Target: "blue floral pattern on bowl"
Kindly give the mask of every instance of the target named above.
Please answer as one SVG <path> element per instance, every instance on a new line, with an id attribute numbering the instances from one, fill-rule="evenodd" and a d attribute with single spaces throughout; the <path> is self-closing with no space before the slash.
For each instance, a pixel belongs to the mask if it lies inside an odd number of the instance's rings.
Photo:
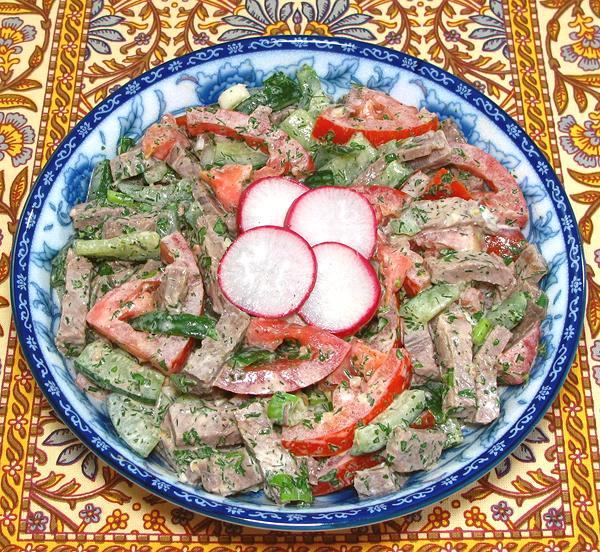
<path id="1" fill-rule="evenodd" d="M 274 37 L 242 40 L 201 50 L 156 67 L 116 91 L 83 119 L 59 147 L 41 173 L 25 206 L 14 245 L 11 285 L 14 319 L 22 346 L 34 376 L 57 414 L 94 453 L 135 483 L 176 504 L 219 519 L 271 529 L 320 530 L 363 525 L 403 515 L 438 501 L 478 478 L 507 456 L 531 431 L 554 399 L 571 365 L 581 328 L 585 293 L 584 261 L 575 219 L 565 193 L 545 157 L 509 116 L 474 88 L 438 68 L 404 54 L 347 39 L 311 37 Z M 413 475 L 403 489 L 390 496 L 360 501 L 351 488 L 319 499 L 309 508 L 279 507 L 269 502 L 261 492 L 226 498 L 214 496 L 182 483 L 156 455 L 140 459 L 118 439 L 100 405 L 94 404 L 74 385 L 69 363 L 57 352 L 53 341 L 60 310 L 49 284 L 50 260 L 73 234 L 68 215 L 70 207 L 84 198 L 91 168 L 99 159 L 115 155 L 118 138 L 125 134 L 137 137 L 165 112 L 179 112 L 192 105 L 212 103 L 223 89 L 239 81 L 254 87 L 277 69 L 292 72 L 303 63 L 310 63 L 323 80 L 328 92 L 340 96 L 356 83 L 384 90 L 410 104 L 425 106 L 443 117 L 454 116 L 471 142 L 493 154 L 517 177 L 530 209 L 529 239 L 539 246 L 551 269 L 542 284 L 549 298 L 549 312 L 541 330 L 545 354 L 538 357 L 529 381 L 523 386 L 502 390 L 501 416 L 493 425 L 470 430 L 463 444 L 446 452 L 435 469 Z M 280 67 L 283 52 L 287 65 Z"/>

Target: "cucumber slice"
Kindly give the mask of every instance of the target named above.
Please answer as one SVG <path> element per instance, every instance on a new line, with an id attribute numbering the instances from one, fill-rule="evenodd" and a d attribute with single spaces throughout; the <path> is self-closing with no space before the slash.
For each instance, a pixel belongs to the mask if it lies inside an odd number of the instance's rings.
<path id="1" fill-rule="evenodd" d="M 155 404 L 160 394 L 165 377 L 161 374 L 148 366 L 140 365 L 136 360 L 120 349 L 112 349 L 108 343 L 101 341 L 89 343 L 75 362 L 75 370 L 83 374 L 101 388 L 119 393 L 150 404 Z"/>
<path id="2" fill-rule="evenodd" d="M 294 111 L 280 123 L 280 128 L 289 135 L 288 136 L 298 141 L 304 148 L 308 149 L 313 145 L 312 133 L 314 122 L 313 118 L 305 109 L 298 109 Z"/>
<path id="3" fill-rule="evenodd" d="M 383 448 L 386 444 L 389 436 L 394 428 L 400 425 L 406 427 L 416 420 L 426 406 L 426 393 L 421 390 L 408 390 L 397 396 L 389 407 L 369 424 L 355 430 L 353 446 L 351 450 L 351 455 L 360 455 L 374 452 Z"/>
<path id="4" fill-rule="evenodd" d="M 130 448 L 143 457 L 147 457 L 157 445 L 160 439 L 160 420 L 156 408 L 116 393 L 112 393 L 107 399 L 107 411 L 110 419 L 117 433 Z"/>
<path id="5" fill-rule="evenodd" d="M 328 160 L 325 164 L 318 168 L 321 171 L 328 170 L 332 171 L 336 185 L 343 186 L 349 186 L 356 178 L 361 173 L 372 163 L 376 160 L 378 154 L 377 151 L 362 134 L 356 133 L 347 145 L 356 144 L 363 147 L 361 149 L 357 149 L 351 153 L 342 155 L 337 155 Z"/>
<path id="6" fill-rule="evenodd" d="M 224 139 L 225 140 L 218 140 L 215 145 L 213 164 L 220 166 L 230 164 L 249 164 L 256 169 L 264 166 L 267 160 L 267 155 L 246 145 L 244 142 Z"/>

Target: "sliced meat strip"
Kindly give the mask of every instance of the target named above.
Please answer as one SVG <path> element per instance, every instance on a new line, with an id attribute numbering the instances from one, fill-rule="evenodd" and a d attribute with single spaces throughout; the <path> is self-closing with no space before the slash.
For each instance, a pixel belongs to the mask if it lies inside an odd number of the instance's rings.
<path id="1" fill-rule="evenodd" d="M 437 251 L 444 249 L 452 249 L 458 251 L 481 251 L 482 247 L 482 234 L 481 229 L 472 225 L 467 225 L 454 228 L 449 228 L 438 230 L 432 229 L 423 231 L 413 236 L 412 240 L 416 246 L 422 249 Z"/>
<path id="2" fill-rule="evenodd" d="M 467 311 L 474 313 L 484 310 L 484 301 L 483 292 L 479 289 L 469 286 L 462 291 L 459 300 L 459 304 Z"/>
<path id="3" fill-rule="evenodd" d="M 432 150 L 429 154 L 415 158 L 407 163 L 413 171 L 433 170 L 446 165 L 451 158 L 452 153 L 452 149 L 442 131 L 439 130 L 434 133 L 434 137 L 432 139 Z"/>
<path id="4" fill-rule="evenodd" d="M 181 312 L 181 305 L 188 291 L 188 283 L 190 279 L 189 268 L 182 262 L 177 261 L 165 267 L 161 282 L 156 294 L 157 303 L 159 307 L 169 312 L 176 313 Z"/>
<path id="5" fill-rule="evenodd" d="M 540 322 L 536 322 L 512 344 L 499 356 L 496 366 L 499 382 L 506 385 L 519 385 L 524 383 L 528 380 L 531 369 L 537 353 L 538 344 L 540 339 L 540 330 L 541 326 Z"/>
<path id="6" fill-rule="evenodd" d="M 250 317 L 232 306 L 227 306 L 216 325 L 216 330 L 219 336 L 218 340 L 207 339 L 203 340 L 201 347 L 194 350 L 183 367 L 182 372 L 197 382 L 192 392 L 199 394 L 206 394 L 211 392 L 213 384 L 220 372 L 227 358 L 243 339 L 247 328 L 250 322 Z"/>
<path id="7" fill-rule="evenodd" d="M 500 406 L 497 385 L 497 376 L 496 365 L 498 358 L 508 343 L 512 335 L 510 331 L 502 326 L 495 326 L 475 355 L 474 362 L 476 368 L 475 389 L 477 404 L 473 419 L 475 423 L 488 424 L 498 418 L 500 411 Z"/>
<path id="8" fill-rule="evenodd" d="M 167 165 L 182 177 L 193 181 L 197 181 L 202 170 L 202 165 L 196 156 L 190 151 L 180 144 L 176 143 L 173 146 L 166 160 Z"/>
<path id="9" fill-rule="evenodd" d="M 102 229 L 102 238 L 110 238 L 120 236 L 127 232 L 136 231 L 156 231 L 158 218 L 153 214 L 134 214 L 127 217 L 117 218 L 108 218 L 104 223 Z"/>
<path id="10" fill-rule="evenodd" d="M 86 317 L 88 311 L 93 265 L 84 257 L 77 256 L 71 248 L 66 255 L 65 290 L 61 305 L 62 309 L 58 331 L 56 337 L 57 348 L 67 356 L 73 356 L 81 352 L 85 345 Z"/>
<path id="11" fill-rule="evenodd" d="M 474 281 L 492 284 L 504 288 L 509 288 L 515 284 L 514 270 L 512 266 L 507 266 L 499 256 L 482 252 L 458 251 L 449 255 L 436 258 L 428 256 L 425 260 L 425 264 L 431 276 L 431 281 L 435 283 L 441 282 L 456 283 Z"/>
<path id="12" fill-rule="evenodd" d="M 404 346 L 409 352 L 412 362 L 414 373 L 419 376 L 425 379 L 438 381 L 441 377 L 441 371 L 436 361 L 435 356 L 434 343 L 430 332 L 429 325 L 410 325 L 403 323 L 403 342 Z"/>
<path id="13" fill-rule="evenodd" d="M 457 308 L 452 308 L 436 317 L 432 322 L 433 337 L 442 373 L 442 377 L 447 382 L 448 390 L 444 400 L 444 410 L 450 410 L 457 416 L 464 416 L 476 406 L 475 385 L 475 371 L 473 363 L 472 342 L 472 326 L 462 311 Z"/>
<path id="14" fill-rule="evenodd" d="M 361 173 L 353 180 L 352 186 L 362 187 L 363 186 L 370 186 L 377 183 L 386 168 L 388 164 L 385 157 L 381 157 L 372 163 Z"/>
<path id="15" fill-rule="evenodd" d="M 534 244 L 529 244 L 523 251 L 515 262 L 515 273 L 519 278 L 532 284 L 537 284 L 543 276 L 547 273 L 548 269 L 547 264 L 537 248 Z"/>
<path id="16" fill-rule="evenodd" d="M 104 224 L 108 220 L 122 217 L 125 211 L 123 207 L 114 207 L 102 206 L 94 201 L 92 201 L 74 206 L 70 212 L 70 216 L 74 226 L 78 230 L 84 229 L 88 227 L 98 227 Z"/>
<path id="17" fill-rule="evenodd" d="M 201 445 L 207 445 L 215 447 L 220 447 L 236 445 L 243 442 L 234 416 L 235 406 L 217 405 L 197 399 L 180 398 L 170 405 L 166 415 L 171 430 L 175 445 L 179 448 Z"/>
<path id="18" fill-rule="evenodd" d="M 448 146 L 448 142 L 443 132 L 439 130 L 437 131 L 429 131 L 421 135 L 408 138 L 399 142 L 394 142 L 399 146 L 393 149 L 393 153 L 396 154 L 398 160 L 405 162 L 412 161 L 416 161 L 416 164 L 429 157 L 435 152 L 447 150 Z M 417 166 L 416 171 L 422 168 Z"/>
<path id="19" fill-rule="evenodd" d="M 115 157 L 110 160 L 111 172 L 115 180 L 125 179 L 140 175 L 151 170 L 157 165 L 163 162 L 152 157 L 146 158 L 140 146 L 137 146 L 126 152 Z"/>
<path id="20" fill-rule="evenodd" d="M 400 489 L 409 478 L 396 474 L 387 464 L 383 463 L 376 466 L 362 470 L 356 472 L 354 479 L 354 486 L 360 498 L 371 498 L 390 494 Z"/>
<path id="21" fill-rule="evenodd" d="M 194 196 L 202 208 L 203 213 L 198 222 L 199 227 L 197 230 L 203 234 L 204 238 L 201 247 L 200 266 L 207 294 L 211 301 L 212 307 L 216 313 L 221 314 L 228 302 L 221 293 L 217 280 L 217 271 L 220 260 L 231 242 L 228 236 L 221 231 L 222 224 L 226 223 L 227 215 L 217 202 L 205 183 L 199 182 L 193 189 Z"/>
<path id="22" fill-rule="evenodd" d="M 406 473 L 427 469 L 434 465 L 440 458 L 446 438 L 445 434 L 440 430 L 422 430 L 397 426 L 392 432 L 386 446 L 386 458 L 395 472 Z"/>
<path id="23" fill-rule="evenodd" d="M 222 496 L 226 496 L 250 490 L 261 484 L 263 479 L 257 466 L 247 449 L 243 447 L 227 451 L 213 451 L 208 457 L 193 460 L 187 469 L 185 476 L 188 481 L 193 484 L 199 484 L 208 492 Z"/>
<path id="24" fill-rule="evenodd" d="M 459 125 L 453 118 L 449 117 L 440 123 L 440 128 L 446 137 L 447 141 L 450 143 L 466 143 L 467 141 Z"/>
<path id="25" fill-rule="evenodd" d="M 271 422 L 267 416 L 264 406 L 261 402 L 255 402 L 235 411 L 235 416 L 239 430 L 246 445 L 251 452 L 257 463 L 264 479 L 265 491 L 268 497 L 280 504 L 279 488 L 270 484 L 270 479 L 279 474 L 286 474 L 295 478 L 301 475 L 299 467 L 291 453 L 284 448 L 281 443 L 281 438 L 277 435 Z"/>
<path id="26" fill-rule="evenodd" d="M 417 171 L 408 178 L 400 190 L 415 200 L 421 197 L 427 189 L 431 178 L 423 172 Z"/>
<path id="27" fill-rule="evenodd" d="M 422 256 L 410 248 L 410 244 L 407 238 L 403 236 L 393 235 L 389 237 L 389 244 L 396 248 L 409 258 L 412 263 L 406 274 L 403 284 L 404 289 L 408 296 L 412 297 L 416 295 L 421 291 L 431 286 L 431 278 L 425 266 L 424 260 Z"/>

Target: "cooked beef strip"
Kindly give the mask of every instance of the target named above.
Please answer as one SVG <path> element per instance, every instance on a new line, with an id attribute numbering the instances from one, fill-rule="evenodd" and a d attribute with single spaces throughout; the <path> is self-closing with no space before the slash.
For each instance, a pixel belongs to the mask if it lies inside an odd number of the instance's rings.
<path id="1" fill-rule="evenodd" d="M 544 259 L 541 255 L 537 247 L 533 244 L 528 244 L 521 254 L 515 262 L 515 272 L 519 278 L 533 284 L 537 284 L 543 276 L 547 273 L 548 269 L 547 265 Z"/>
<path id="2" fill-rule="evenodd" d="M 497 378 L 496 363 L 498 358 L 511 338 L 511 332 L 503 326 L 495 326 L 490 333 L 474 357 L 474 363 L 476 368 L 475 389 L 477 404 L 473 419 L 475 423 L 489 424 L 499 416 L 500 406 L 497 385 Z"/>
<path id="3" fill-rule="evenodd" d="M 65 292 L 61 304 L 62 310 L 56 341 L 57 348 L 67 356 L 72 356 L 80 353 L 85 345 L 86 317 L 88 310 L 93 265 L 84 257 L 77 256 L 71 248 L 66 255 Z"/>
<path id="4" fill-rule="evenodd" d="M 234 415 L 235 407 L 226 405 L 217 406 L 213 403 L 197 399 L 179 398 L 168 408 L 167 417 L 175 444 L 179 448 L 183 448 L 202 444 L 217 447 L 222 447 L 240 444 L 242 440 Z"/>
<path id="5" fill-rule="evenodd" d="M 182 369 L 182 373 L 196 380 L 197 384 L 192 391 L 197 394 L 204 394 L 211 393 L 213 383 L 219 374 L 223 365 L 228 357 L 243 339 L 250 320 L 249 316 L 232 306 L 227 305 L 216 326 L 219 336 L 219 340 L 204 339 L 201 346 L 193 351 Z"/>
<path id="6" fill-rule="evenodd" d="M 453 176 L 457 180 L 465 186 L 471 193 L 483 192 L 490 191 L 486 184 L 484 180 L 470 173 L 461 170 L 455 167 L 451 167 L 449 171 Z"/>
<path id="7" fill-rule="evenodd" d="M 145 214 L 134 214 L 127 217 L 117 218 L 110 218 L 105 221 L 102 228 L 102 238 L 110 238 L 120 236 L 129 231 L 156 231 L 158 218 L 153 214 Z"/>
<path id="8" fill-rule="evenodd" d="M 186 472 L 186 479 L 193 484 L 199 484 L 208 492 L 223 496 L 227 496 L 237 493 L 250 490 L 261 484 L 263 480 L 254 460 L 246 449 L 242 447 L 227 451 L 215 451 L 207 458 L 196 459 L 191 462 Z"/>
<path id="9" fill-rule="evenodd" d="M 80 204 L 73 207 L 70 214 L 74 227 L 79 231 L 88 227 L 98 227 L 104 224 L 108 220 L 122 217 L 126 210 L 122 207 L 115 207 L 103 206 L 94 201 Z"/>
<path id="10" fill-rule="evenodd" d="M 387 320 L 385 327 L 379 332 L 373 336 L 366 339 L 369 346 L 376 350 L 387 353 L 393 348 L 397 340 L 400 322 L 398 311 L 398 303 L 395 295 L 392 295 L 389 300 L 389 304 L 380 306 L 377 314 L 378 318 Z"/>
<path id="11" fill-rule="evenodd" d="M 473 409 L 476 405 L 475 396 L 475 368 L 473 363 L 472 340 L 472 327 L 461 308 L 454 306 L 437 316 L 432 322 L 433 337 L 442 373 L 442 378 L 447 380 L 448 390 L 444 400 L 444 410 L 452 410 L 456 416 L 464 416 L 469 409 Z"/>
<path id="12" fill-rule="evenodd" d="M 198 223 L 205 232 L 201 255 L 199 263 L 206 289 L 214 311 L 219 314 L 223 313 L 227 301 L 222 295 L 217 282 L 217 271 L 220 260 L 231 242 L 228 236 L 216 232 L 215 228 L 219 229 L 219 222 L 226 223 L 228 216 L 218 203 L 204 182 L 198 182 L 193 191 L 195 199 L 200 204 L 203 213 Z"/>
<path id="13" fill-rule="evenodd" d="M 91 286 L 90 301 L 90 305 L 93 305 L 110 290 L 124 283 L 134 277 L 145 278 L 159 271 L 162 266 L 162 262 L 155 260 L 147 260 L 143 265 L 133 264 L 116 271 L 112 274 L 108 275 L 98 275 L 93 278 Z"/>
<path id="14" fill-rule="evenodd" d="M 440 368 L 437 363 L 435 357 L 434 343 L 430 331 L 428 324 L 424 325 L 403 324 L 403 344 L 409 353 L 412 363 L 414 373 L 422 378 L 440 381 L 441 373 Z"/>
<path id="15" fill-rule="evenodd" d="M 434 465 L 440 459 L 446 437 L 442 430 L 423 430 L 396 426 L 392 432 L 386 446 L 386 458 L 395 472 L 406 473 L 427 469 Z"/>
<path id="16" fill-rule="evenodd" d="M 401 250 L 412 262 L 412 265 L 407 272 L 406 278 L 415 284 L 421 290 L 430 287 L 431 283 L 430 275 L 426 268 L 423 257 L 419 254 L 411 249 L 407 236 L 391 235 L 389 238 L 389 243 L 394 247 Z"/>
<path id="17" fill-rule="evenodd" d="M 385 170 L 388 164 L 385 157 L 381 157 L 372 163 L 361 173 L 356 177 L 352 183 L 353 186 L 368 186 L 375 185 Z"/>
<path id="18" fill-rule="evenodd" d="M 190 279 L 189 269 L 184 262 L 175 261 L 165 267 L 159 288 L 157 289 L 156 296 L 159 307 L 171 312 L 176 313 L 181 311 L 181 305 L 188 291 L 188 283 Z"/>
<path id="19" fill-rule="evenodd" d="M 421 197 L 425 192 L 428 186 L 430 181 L 430 177 L 421 171 L 417 171 L 409 177 L 401 188 L 401 191 L 408 195 L 410 197 L 415 200 Z"/>
<path id="20" fill-rule="evenodd" d="M 467 311 L 472 313 L 476 313 L 480 311 L 484 310 L 484 303 L 483 292 L 479 289 L 469 286 L 461 292 L 459 299 L 459 304 Z"/>
<path id="21" fill-rule="evenodd" d="M 163 163 L 162 161 L 152 157 L 146 158 L 139 145 L 127 151 L 110 160 L 111 171 L 114 180 L 124 179 L 140 175 L 153 169 L 154 167 Z"/>
<path id="22" fill-rule="evenodd" d="M 281 439 L 274 430 L 273 425 L 267 416 L 264 405 L 257 401 L 235 411 L 235 416 L 239 430 L 245 443 L 258 465 L 264 479 L 265 494 L 279 504 L 279 492 L 277 487 L 270 485 L 269 481 L 273 476 L 283 473 L 296 477 L 300 475 L 300 469 L 296 461 L 289 451 L 282 446 Z"/>
<path id="23" fill-rule="evenodd" d="M 409 167 L 414 171 L 433 170 L 440 168 L 447 164 L 451 157 L 452 153 L 452 149 L 442 131 L 436 131 L 432 140 L 432 150 L 429 154 L 412 160 L 408 162 Z"/>
<path id="24" fill-rule="evenodd" d="M 417 165 L 415 170 L 419 170 L 423 167 L 418 166 L 421 162 L 427 167 L 432 158 L 432 155 L 445 150 L 448 146 L 448 141 L 442 131 L 429 131 L 418 136 L 410 137 L 398 143 L 398 148 L 394 149 L 397 159 L 404 162 L 412 161 L 411 166 Z M 426 158 L 430 160 L 425 162 Z"/>
<path id="25" fill-rule="evenodd" d="M 451 283 L 457 283 L 473 281 L 489 283 L 507 289 L 515 284 L 514 268 L 505 264 L 501 258 L 496 255 L 483 252 L 457 251 L 450 256 L 434 257 L 426 257 L 425 264 L 430 274 L 432 283 L 444 282 Z"/>
<path id="26" fill-rule="evenodd" d="M 409 478 L 397 474 L 388 466 L 384 463 L 364 470 L 357 471 L 354 478 L 354 486 L 360 498 L 369 498 L 386 495 L 399 490 Z"/>
<path id="27" fill-rule="evenodd" d="M 496 366 L 499 382 L 506 385 L 519 385 L 527 381 L 534 361 L 535 359 L 540 338 L 540 322 L 535 322 L 526 333 L 520 335 L 519 339 L 513 343 L 508 345 L 507 349 L 500 354 Z"/>
<path id="28" fill-rule="evenodd" d="M 182 177 L 197 181 L 202 170 L 202 167 L 199 160 L 191 151 L 179 144 L 175 144 L 171 150 L 165 162 L 177 173 Z"/>
<path id="29" fill-rule="evenodd" d="M 451 249 L 459 251 L 481 251 L 482 235 L 481 229 L 472 225 L 467 225 L 454 228 L 446 228 L 438 230 L 434 229 L 425 230 L 413 236 L 412 240 L 418 248 L 430 250 Z"/>
<path id="30" fill-rule="evenodd" d="M 449 117 L 440 123 L 440 128 L 446 137 L 447 141 L 450 143 L 456 142 L 457 143 L 466 143 L 467 141 L 459 125 L 453 118 Z"/>

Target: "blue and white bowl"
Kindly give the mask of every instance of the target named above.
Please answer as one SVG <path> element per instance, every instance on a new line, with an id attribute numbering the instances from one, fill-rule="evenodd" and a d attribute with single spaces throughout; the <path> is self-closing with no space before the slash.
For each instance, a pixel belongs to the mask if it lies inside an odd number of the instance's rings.
<path id="1" fill-rule="evenodd" d="M 158 66 L 119 89 L 89 113 L 69 134 L 40 174 L 23 211 L 14 246 L 11 284 L 15 323 L 26 358 L 37 381 L 56 413 L 95 454 L 136 484 L 180 506 L 222 520 L 270 529 L 319 530 L 357 526 L 390 519 L 419 509 L 445 497 L 485 474 L 527 436 L 554 400 L 573 360 L 584 316 L 585 278 L 583 254 L 575 217 L 561 185 L 548 162 L 524 131 L 504 112 L 474 88 L 442 70 L 405 54 L 351 40 L 308 37 L 274 37 L 244 40 L 208 48 Z M 420 106 L 457 120 L 470 142 L 493 154 L 518 178 L 531 212 L 527 238 L 538 245 L 550 268 L 542 284 L 549 298 L 549 312 L 542 326 L 543 356 L 538 357 L 528 383 L 502 391 L 500 418 L 493 424 L 470 432 L 461 446 L 446 451 L 436 468 L 413 475 L 402 490 L 390 496 L 360 501 L 352 489 L 317 499 L 309 508 L 279 507 L 267 501 L 262 492 L 227 498 L 212 495 L 182 483 L 156 455 L 142 460 L 119 440 L 104 412 L 98 410 L 74 384 L 66 361 L 55 349 L 54 336 L 59 321 L 59 306 L 49 287 L 50 261 L 73 233 L 68 213 L 73 205 L 84 200 L 91 170 L 100 159 L 114 157 L 119 136 L 126 134 L 138 137 L 165 112 L 178 112 L 190 106 L 214 102 L 221 91 L 239 81 L 255 86 L 275 70 L 292 74 L 303 64 L 311 64 L 323 80 L 327 92 L 339 97 L 354 83 L 382 90 L 409 104 Z"/>

